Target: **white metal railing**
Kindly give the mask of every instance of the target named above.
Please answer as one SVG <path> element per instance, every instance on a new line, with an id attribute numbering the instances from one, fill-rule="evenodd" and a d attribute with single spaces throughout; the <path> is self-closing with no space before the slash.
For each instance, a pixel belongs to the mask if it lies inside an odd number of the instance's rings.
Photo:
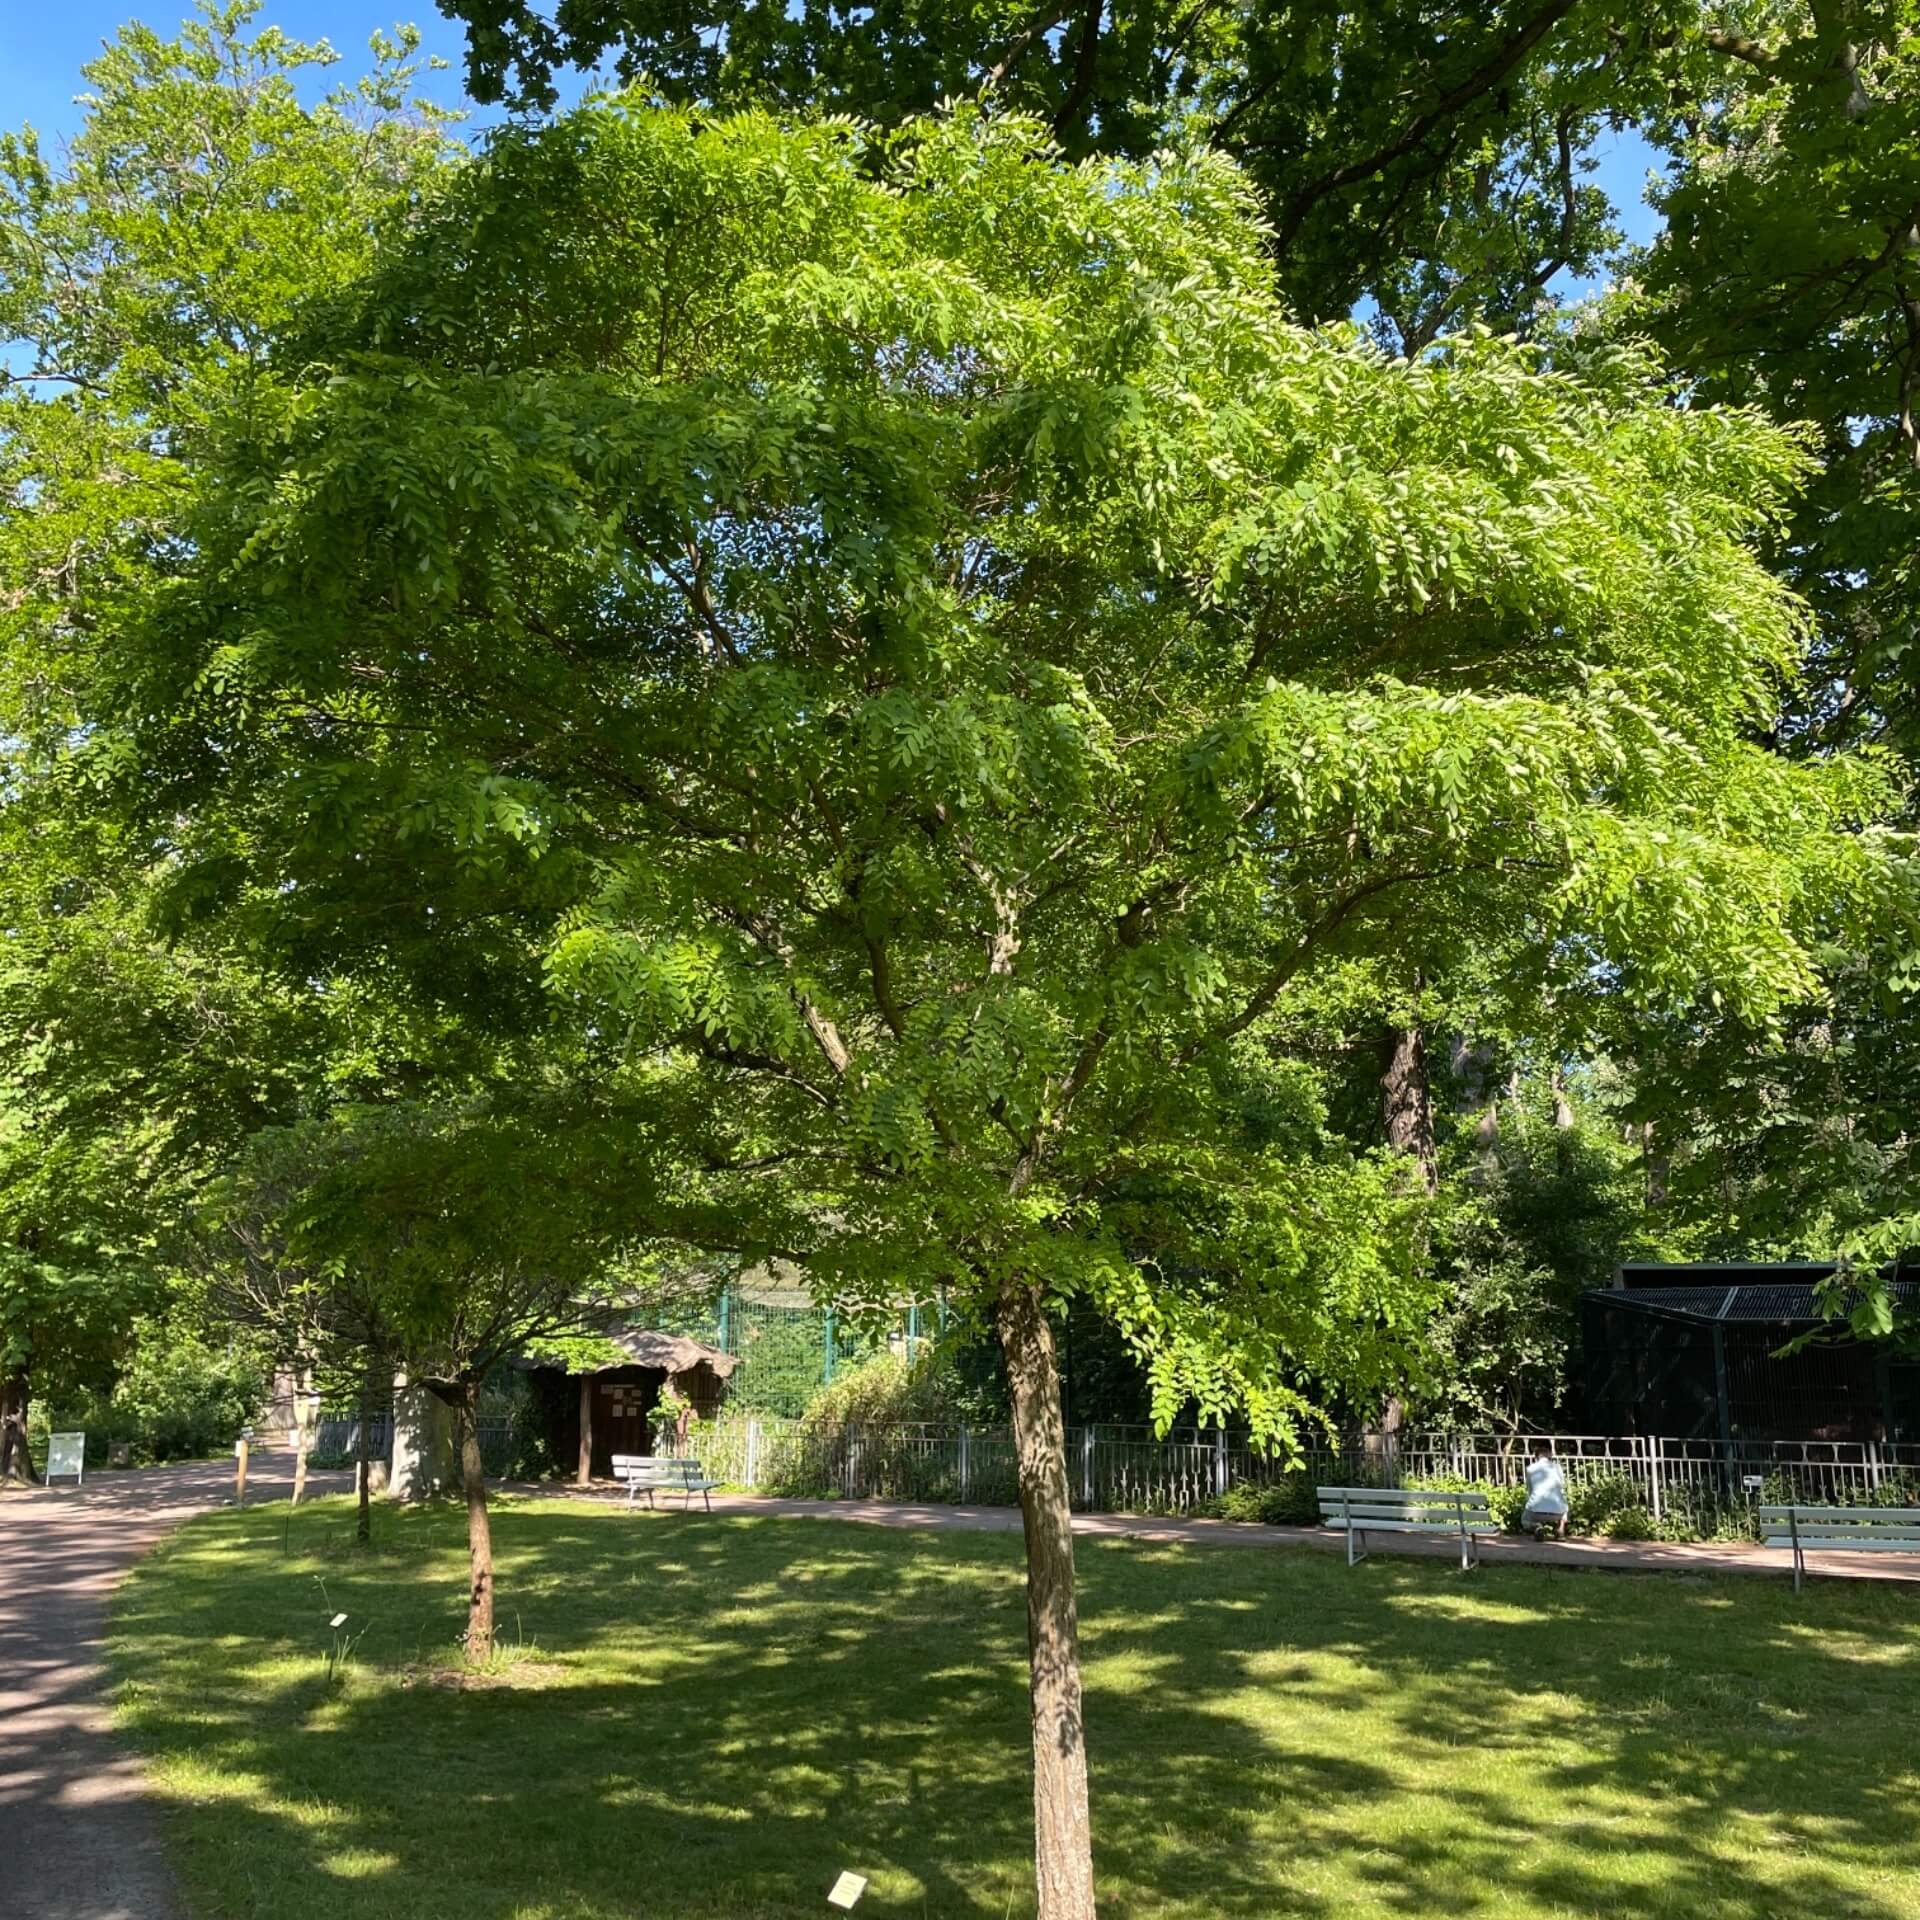
<path id="1" fill-rule="evenodd" d="M 1310 1449 L 1292 1463 L 1254 1453 L 1244 1432 L 1182 1428 L 1160 1437 L 1144 1426 L 1090 1425 L 1067 1429 L 1068 1488 L 1075 1507 L 1096 1511 L 1193 1512 L 1237 1486 L 1262 1486 L 1299 1474 L 1307 1484 L 1351 1482 L 1390 1485 L 1452 1478 L 1494 1486 L 1520 1485 L 1539 1442 L 1544 1439 L 1574 1487 L 1604 1477 L 1623 1480 L 1653 1517 L 1750 1505 L 1763 1498 L 1845 1503 L 1885 1498 L 1896 1492 L 1920 1502 L 1920 1445 L 1813 1441 L 1719 1441 L 1573 1434 L 1381 1435 Z M 716 1477 L 754 1490 L 964 1504 L 1013 1504 L 1017 1499 L 1014 1448 L 1003 1426 L 851 1424 L 829 1429 L 790 1419 L 727 1414 L 703 1425 L 691 1444 Z"/>

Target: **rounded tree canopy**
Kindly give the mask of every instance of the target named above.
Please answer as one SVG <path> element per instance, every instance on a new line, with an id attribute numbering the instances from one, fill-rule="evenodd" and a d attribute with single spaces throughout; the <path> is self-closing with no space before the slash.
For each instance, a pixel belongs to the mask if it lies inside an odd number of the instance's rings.
<path id="1" fill-rule="evenodd" d="M 1500 944 L 1530 991 L 1680 1005 L 1706 990 L 1753 1014 L 1811 990 L 1814 943 L 1898 899 L 1878 828 L 1890 782 L 1870 757 L 1790 765 L 1757 738 L 1803 640 L 1800 610 L 1751 554 L 1804 465 L 1795 441 L 1748 412 L 1690 410 L 1645 357 L 1609 349 L 1568 367 L 1479 334 L 1393 361 L 1352 330 L 1289 321 L 1245 179 L 1217 154 L 1067 165 L 1034 126 L 964 110 L 894 130 L 697 116 L 614 100 L 497 141 L 350 292 L 313 307 L 202 487 L 195 567 L 146 607 L 99 752 L 168 823 L 184 886 L 235 887 L 330 962 L 350 963 L 378 892 L 382 951 L 433 966 L 461 927 L 493 927 L 489 966 L 544 970 L 565 1017 L 695 1076 L 703 1144 L 688 1182 L 850 1292 L 1031 1274 L 1096 1291 L 1162 1360 L 1165 1389 L 1284 1424 L 1305 1376 L 1365 1386 L 1410 1316 L 1403 1202 L 1390 1170 L 1335 1145 L 1307 1087 L 1260 1055 L 1263 1023 L 1324 970 L 1365 955 L 1428 978 Z"/>

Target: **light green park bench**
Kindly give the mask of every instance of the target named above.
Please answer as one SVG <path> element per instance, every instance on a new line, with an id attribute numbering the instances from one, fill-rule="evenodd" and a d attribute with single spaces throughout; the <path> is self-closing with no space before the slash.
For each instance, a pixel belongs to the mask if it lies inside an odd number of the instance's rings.
<path id="1" fill-rule="evenodd" d="M 710 1492 L 721 1484 L 706 1477 L 699 1461 L 688 1458 L 615 1454 L 612 1459 L 614 1478 L 628 1487 L 628 1506 L 633 1507 L 643 1492 L 651 1508 L 657 1492 L 682 1492 L 687 1508 L 695 1491 L 702 1493 L 707 1510 L 711 1511 Z"/>
<path id="2" fill-rule="evenodd" d="M 1789 1505 L 1764 1505 L 1758 1509 L 1764 1546 L 1791 1549 L 1795 1592 L 1802 1588 L 1806 1552 L 1897 1552 L 1920 1555 L 1920 1508 L 1822 1507 Z"/>
<path id="3" fill-rule="evenodd" d="M 1365 1556 L 1365 1543 L 1368 1533 L 1399 1533 L 1458 1536 L 1463 1571 L 1477 1563 L 1477 1536 L 1500 1531 L 1492 1519 L 1487 1493 L 1474 1491 L 1446 1492 L 1412 1489 L 1320 1487 L 1318 1495 L 1323 1522 L 1344 1528 L 1349 1566 Z"/>

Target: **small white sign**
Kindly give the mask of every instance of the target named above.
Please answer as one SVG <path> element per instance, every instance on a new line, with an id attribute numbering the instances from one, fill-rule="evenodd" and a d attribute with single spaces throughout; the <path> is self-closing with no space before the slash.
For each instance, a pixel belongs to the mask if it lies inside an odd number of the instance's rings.
<path id="1" fill-rule="evenodd" d="M 866 1879 L 849 1871 L 843 1871 L 835 1883 L 828 1896 L 829 1904 L 837 1908 L 851 1910 L 863 1895 L 868 1883 Z"/>
<path id="2" fill-rule="evenodd" d="M 1764 1486 L 1764 1477 L 1756 1474 L 1743 1475 L 1743 1487 L 1750 1492 L 1757 1492 L 1762 1490 Z"/>
<path id="3" fill-rule="evenodd" d="M 49 1440 L 45 1477 L 49 1485 L 56 1477 L 70 1476 L 83 1485 L 84 1474 L 85 1432 L 51 1433 Z"/>

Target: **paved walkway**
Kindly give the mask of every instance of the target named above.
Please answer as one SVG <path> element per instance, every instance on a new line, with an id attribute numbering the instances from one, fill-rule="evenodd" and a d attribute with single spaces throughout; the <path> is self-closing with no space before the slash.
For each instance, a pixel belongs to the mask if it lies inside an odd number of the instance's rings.
<path id="1" fill-rule="evenodd" d="M 0 1493 L 0 1908 L 13 1920 L 176 1920 L 181 1913 L 137 1763 L 112 1735 L 102 1658 L 108 1594 L 130 1565 L 168 1530 L 191 1515 L 228 1502 L 233 1486 L 229 1462 L 100 1474 L 85 1485 Z M 291 1485 L 292 1455 L 256 1452 L 249 1473 L 248 1500 L 284 1497 Z M 314 1491 L 338 1490 L 347 1476 L 315 1474 Z"/>
<path id="2" fill-rule="evenodd" d="M 1750 1543 L 1628 1543 L 1594 1539 L 1543 1541 L 1500 1534 L 1480 1540 L 1483 1561 L 1631 1572 L 1791 1575 L 1789 1555 Z M 1022 1523 L 1017 1509 L 868 1501 L 783 1499 L 743 1494 L 717 1494 L 713 1512 L 759 1513 L 931 1530 L 1018 1532 Z M 1344 1534 L 1327 1528 L 1273 1526 L 1213 1520 L 1108 1514 L 1075 1514 L 1072 1524 L 1076 1537 L 1113 1537 L 1210 1547 L 1283 1547 L 1345 1553 Z M 1840 1578 L 1920 1582 L 1920 1554 L 1808 1554 L 1809 1573 Z M 1371 1544 L 1372 1552 L 1458 1561 L 1458 1540 L 1436 1537 L 1377 1535 Z M 584 1497 L 625 1502 L 622 1488 L 596 1485 Z M 521 1490 L 580 1495 L 578 1489 L 545 1485 Z"/>

